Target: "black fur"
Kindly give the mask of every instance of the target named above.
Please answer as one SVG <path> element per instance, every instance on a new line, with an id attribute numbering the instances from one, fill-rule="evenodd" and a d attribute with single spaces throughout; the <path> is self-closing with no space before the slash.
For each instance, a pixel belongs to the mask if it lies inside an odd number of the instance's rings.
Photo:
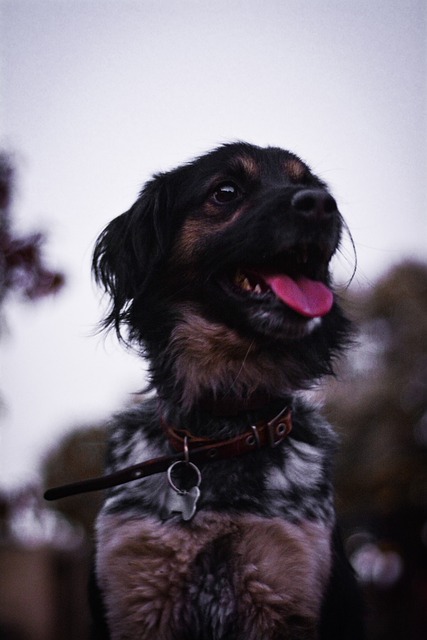
<path id="1" fill-rule="evenodd" d="M 272 417 L 286 404 L 292 407 L 294 426 L 290 438 L 277 449 L 265 449 L 235 460 L 212 463 L 203 468 L 198 513 L 254 514 L 264 519 L 279 518 L 291 523 L 317 522 L 334 529 L 333 497 L 331 479 L 335 438 L 330 427 L 299 395 L 322 375 L 332 373 L 333 361 L 349 337 L 349 325 L 334 295 L 332 307 L 316 317 L 312 309 L 307 315 L 270 292 L 266 274 L 287 274 L 294 282 L 303 277 L 332 289 L 329 263 L 340 242 L 343 220 L 326 186 L 296 155 L 278 148 L 261 148 L 243 143 L 228 144 L 174 170 L 154 177 L 144 188 L 132 208 L 111 222 L 101 235 L 96 246 L 93 264 L 95 276 L 111 297 L 111 305 L 103 326 L 114 328 L 122 340 L 138 349 L 148 359 L 150 380 L 155 397 L 116 419 L 112 426 L 108 469 L 112 471 L 149 457 L 170 453 L 170 446 L 160 426 L 161 417 L 195 435 L 213 438 L 229 438 L 247 430 L 253 422 Z M 167 511 L 167 484 L 155 477 L 110 490 L 101 515 L 128 514 L 131 521 L 149 516 L 159 522 L 179 521 Z M 352 596 L 342 603 L 336 595 L 345 583 L 355 584 L 350 569 L 342 562 L 342 551 L 332 539 L 334 563 L 318 626 L 321 640 L 361 638 L 352 608 Z M 181 632 L 187 640 L 243 638 L 237 603 L 220 625 L 212 612 L 208 618 L 196 607 L 183 616 Z M 285 620 L 264 639 L 285 638 L 316 639 L 316 633 L 301 623 Z M 229 553 L 217 541 L 213 547 L 221 550 L 219 566 L 208 572 L 218 580 L 233 569 Z M 210 567 L 214 561 L 206 549 L 203 562 L 194 568 L 194 589 L 204 583 L 203 566 Z M 341 623 L 338 636 L 330 622 L 336 614 L 333 602 L 338 602 Z M 115 620 L 115 638 L 128 637 L 120 634 Z M 253 397 L 265 398 L 263 402 L 253 403 Z"/>

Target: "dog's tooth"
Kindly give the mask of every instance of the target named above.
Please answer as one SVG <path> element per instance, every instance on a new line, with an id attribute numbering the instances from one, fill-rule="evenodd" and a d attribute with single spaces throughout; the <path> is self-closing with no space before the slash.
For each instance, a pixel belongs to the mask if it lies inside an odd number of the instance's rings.
<path id="1" fill-rule="evenodd" d="M 241 286 L 242 283 L 245 278 L 244 274 L 239 270 L 238 270 L 235 275 L 234 280 L 235 284 L 239 286 Z"/>
<path id="2" fill-rule="evenodd" d="M 242 290 L 247 292 L 251 292 L 262 293 L 260 285 L 258 284 L 254 287 L 251 283 L 248 277 L 242 271 L 238 270 L 237 271 L 234 278 L 234 283 Z"/>
<path id="3" fill-rule="evenodd" d="M 241 287 L 246 291 L 252 291 L 252 287 L 247 277 L 244 277 L 242 281 L 241 282 Z"/>
<path id="4" fill-rule="evenodd" d="M 245 290 L 247 290 L 251 289 L 251 286 L 249 281 L 247 277 L 242 271 L 238 270 L 235 275 L 234 280 L 235 284 L 241 288 Z"/>

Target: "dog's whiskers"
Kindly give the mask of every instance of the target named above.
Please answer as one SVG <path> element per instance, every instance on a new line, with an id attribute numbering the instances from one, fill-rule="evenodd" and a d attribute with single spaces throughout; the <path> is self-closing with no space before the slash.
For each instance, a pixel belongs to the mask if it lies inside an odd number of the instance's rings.
<path id="1" fill-rule="evenodd" d="M 247 360 L 254 344 L 254 340 L 252 340 L 249 346 L 243 359 L 240 367 L 236 375 L 231 384 L 231 385 L 230 389 L 234 389 L 240 375 L 243 371 Z"/>
<path id="2" fill-rule="evenodd" d="M 352 251 L 352 258 L 347 256 L 341 247 L 338 248 L 338 252 L 352 269 L 351 275 L 346 283 L 344 288 L 348 289 L 352 283 L 355 277 L 358 265 L 357 253 L 356 249 L 356 245 L 347 223 L 342 218 L 342 224 L 350 243 Z"/>

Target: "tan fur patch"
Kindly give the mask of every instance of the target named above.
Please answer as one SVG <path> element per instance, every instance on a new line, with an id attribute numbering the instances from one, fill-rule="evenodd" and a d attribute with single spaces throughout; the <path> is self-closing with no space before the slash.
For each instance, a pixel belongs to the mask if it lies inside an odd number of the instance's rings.
<path id="1" fill-rule="evenodd" d="M 248 155 L 243 155 L 235 158 L 234 162 L 238 167 L 240 166 L 250 178 L 255 179 L 259 176 L 259 168 L 257 163 L 254 158 Z"/>
<path id="2" fill-rule="evenodd" d="M 305 522 L 298 525 L 285 522 L 277 518 L 270 520 L 251 515 L 233 516 L 225 514 L 201 512 L 188 524 L 162 523 L 152 518 L 130 519 L 118 515 L 100 516 L 98 523 L 97 577 L 105 599 L 112 640 L 153 640 L 171 640 L 181 636 L 186 621 L 181 619 L 185 595 L 184 587 L 196 557 L 218 538 L 229 535 L 234 568 L 234 585 L 241 628 L 238 636 L 250 640 L 256 640 L 280 637 L 284 639 L 294 637 L 293 625 L 306 629 L 306 635 L 297 637 L 315 638 L 314 626 L 319 614 L 322 594 L 330 571 L 330 532 L 320 524 Z"/>
<path id="3" fill-rule="evenodd" d="M 203 239 L 216 232 L 220 229 L 223 229 L 232 224 L 244 211 L 244 207 L 239 208 L 225 221 L 221 219 L 216 220 L 217 210 L 215 206 L 205 202 L 204 208 L 206 216 L 209 222 L 205 219 L 202 224 L 201 219 L 187 219 L 184 223 L 176 245 L 173 250 L 172 259 L 172 265 L 188 264 L 192 262 L 194 252 L 201 246 L 203 246 Z"/>
<path id="4" fill-rule="evenodd" d="M 295 158 L 286 161 L 284 167 L 286 172 L 292 181 L 297 182 L 301 181 L 307 173 L 307 167 L 302 162 Z"/>
<path id="5" fill-rule="evenodd" d="M 173 250 L 172 259 L 171 258 L 172 265 L 188 264 L 192 262 L 194 252 L 201 243 L 204 237 L 208 236 L 215 230 L 208 224 L 201 225 L 200 220 L 192 219 L 187 219 L 184 224 L 176 244 Z"/>
<path id="6" fill-rule="evenodd" d="M 245 523 L 245 533 L 236 550 L 242 560 L 238 582 L 241 590 L 239 595 L 240 617 L 244 624 L 244 637 L 248 640 L 257 640 L 261 638 L 280 637 L 270 633 L 273 628 L 277 634 L 282 633 L 281 637 L 286 638 L 303 637 L 294 633 L 296 629 L 307 634 L 303 636 L 311 639 L 315 637 L 322 597 L 330 571 L 330 533 L 323 525 L 307 522 L 297 525 L 283 522 L 279 519 L 263 520 L 253 517 L 247 517 Z M 289 617 L 293 619 L 290 624 Z"/>
<path id="7" fill-rule="evenodd" d="M 204 391 L 211 390 L 214 394 L 221 390 L 230 389 L 239 394 L 243 391 L 250 393 L 261 388 L 272 394 L 281 393 L 288 387 L 287 368 L 284 363 L 268 350 L 264 350 L 225 325 L 209 321 L 203 317 L 197 308 L 190 305 L 181 311 L 181 317 L 172 334 L 170 349 L 174 356 L 176 378 L 182 386 L 183 390 L 182 402 L 187 409 L 195 402 Z"/>

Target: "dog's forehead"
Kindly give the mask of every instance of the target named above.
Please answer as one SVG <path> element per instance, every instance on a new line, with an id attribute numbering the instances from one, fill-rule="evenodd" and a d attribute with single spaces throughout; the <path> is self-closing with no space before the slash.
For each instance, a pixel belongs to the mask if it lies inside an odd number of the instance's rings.
<path id="1" fill-rule="evenodd" d="M 242 173 L 253 179 L 260 179 L 264 177 L 283 179 L 285 176 L 293 181 L 301 180 L 310 173 L 309 167 L 292 152 L 278 147 L 267 147 L 263 148 L 243 143 L 237 143 L 223 146 L 198 159 L 197 163 L 201 164 L 206 171 L 217 174 L 237 174 Z"/>

